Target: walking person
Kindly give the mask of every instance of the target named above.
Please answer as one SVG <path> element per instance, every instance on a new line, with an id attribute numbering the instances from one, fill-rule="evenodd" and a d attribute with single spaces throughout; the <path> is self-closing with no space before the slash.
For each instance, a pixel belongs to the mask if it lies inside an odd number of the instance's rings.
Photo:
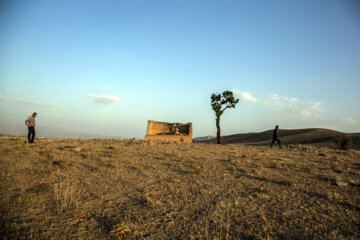
<path id="1" fill-rule="evenodd" d="M 28 139 L 27 143 L 33 143 L 35 138 L 35 119 L 37 115 L 37 114 L 35 111 L 32 115 L 25 120 L 25 124 L 28 128 L 28 134 L 27 141 Z"/>
<path id="2" fill-rule="evenodd" d="M 280 148 L 282 147 L 280 137 L 279 139 L 278 132 L 279 127 L 280 126 L 276 125 L 274 130 L 273 133 L 271 145 L 271 147 L 270 145 L 271 149 L 276 141 L 278 143 Z"/>

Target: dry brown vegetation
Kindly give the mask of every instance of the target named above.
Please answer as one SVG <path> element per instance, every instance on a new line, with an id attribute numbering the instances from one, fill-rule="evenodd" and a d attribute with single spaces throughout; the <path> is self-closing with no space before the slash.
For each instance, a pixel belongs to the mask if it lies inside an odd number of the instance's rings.
<path id="1" fill-rule="evenodd" d="M 359 239 L 360 204 L 360 152 L 355 150 L 345 151 L 301 145 L 291 145 L 282 149 L 259 146 L 202 144 L 198 143 L 177 143 L 98 139 L 90 140 L 55 139 L 40 139 L 34 144 L 24 145 L 25 138 L 2 137 L 0 141 L 0 217 L 0 238 L 5 239 Z M 347 186 L 335 186 L 336 179 L 347 182 Z"/>

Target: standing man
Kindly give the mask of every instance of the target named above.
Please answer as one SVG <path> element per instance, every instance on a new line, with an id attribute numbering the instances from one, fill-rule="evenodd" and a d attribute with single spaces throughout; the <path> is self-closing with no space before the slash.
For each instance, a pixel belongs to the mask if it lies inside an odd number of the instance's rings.
<path id="1" fill-rule="evenodd" d="M 35 111 L 32 115 L 25 120 L 25 124 L 28 128 L 28 138 L 27 136 L 28 142 L 26 143 L 32 143 L 34 142 L 35 134 L 35 119 L 37 115 L 37 114 Z"/>
<path id="2" fill-rule="evenodd" d="M 280 148 L 281 148 L 282 144 L 281 146 L 281 141 L 278 136 L 278 130 L 279 126 L 277 125 L 276 125 L 274 130 L 273 133 L 271 145 L 271 149 L 272 148 L 274 143 L 276 142 L 278 143 Z"/>

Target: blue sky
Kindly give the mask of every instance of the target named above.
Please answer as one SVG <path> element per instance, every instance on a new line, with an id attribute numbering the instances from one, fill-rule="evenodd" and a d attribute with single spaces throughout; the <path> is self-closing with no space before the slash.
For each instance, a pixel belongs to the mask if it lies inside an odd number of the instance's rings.
<path id="1" fill-rule="evenodd" d="M 34 111 L 38 112 L 37 125 L 41 135 L 47 135 L 44 129 L 53 128 L 58 130 L 127 137 L 144 137 L 147 119 L 174 122 L 193 122 L 195 136 L 214 135 L 216 131 L 214 114 L 210 105 L 210 94 L 231 89 L 240 100 L 236 108 L 227 110 L 221 118 L 222 134 L 270 130 L 276 123 L 282 128 L 324 127 L 347 132 L 360 132 L 360 15 L 360 2 L 353 0 L 285 1 L 169 1 L 165 0 L 103 1 L 98 0 L 60 1 L 50 0 L 26 1 L 2 1 L 0 8 L 0 89 L 1 132 L 16 128 L 26 132 L 23 121 Z"/>

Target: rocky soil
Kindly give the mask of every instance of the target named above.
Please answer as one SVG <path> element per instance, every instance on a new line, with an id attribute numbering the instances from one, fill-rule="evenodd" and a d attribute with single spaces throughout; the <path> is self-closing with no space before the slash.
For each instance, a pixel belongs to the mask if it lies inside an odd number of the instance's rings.
<path id="1" fill-rule="evenodd" d="M 0 145 L 0 239 L 7 239 L 360 239 L 360 150 L 341 151 L 334 149 L 301 145 L 289 145 L 282 149 L 238 144 L 219 145 L 200 143 L 189 143 L 147 142 L 140 140 L 121 140 L 99 139 L 82 140 L 68 139 L 40 139 L 34 144 L 24 144 L 25 138 L 1 137 Z"/>

